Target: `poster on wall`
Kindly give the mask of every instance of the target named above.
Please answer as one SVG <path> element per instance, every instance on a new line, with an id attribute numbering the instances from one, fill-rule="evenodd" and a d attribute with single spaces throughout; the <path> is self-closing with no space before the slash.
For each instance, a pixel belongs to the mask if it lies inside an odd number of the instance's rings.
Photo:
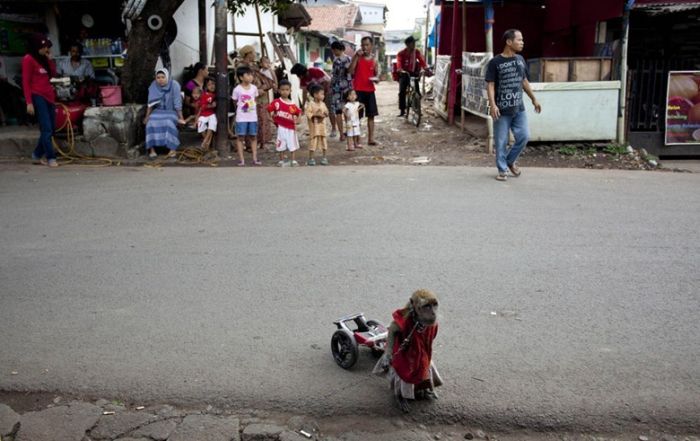
<path id="1" fill-rule="evenodd" d="M 447 55 L 440 55 L 437 58 L 433 87 L 434 99 L 434 107 L 436 111 L 442 118 L 447 119 L 448 115 L 447 103 L 451 62 L 451 56 Z"/>
<path id="2" fill-rule="evenodd" d="M 669 71 L 666 113 L 666 122 L 665 145 L 684 145 L 695 144 L 700 145 L 700 71 Z"/>
<path id="3" fill-rule="evenodd" d="M 471 113 L 484 117 L 488 116 L 489 112 L 489 107 L 485 77 L 487 65 L 493 56 L 489 53 L 479 53 L 463 52 L 462 59 L 462 109 Z"/>

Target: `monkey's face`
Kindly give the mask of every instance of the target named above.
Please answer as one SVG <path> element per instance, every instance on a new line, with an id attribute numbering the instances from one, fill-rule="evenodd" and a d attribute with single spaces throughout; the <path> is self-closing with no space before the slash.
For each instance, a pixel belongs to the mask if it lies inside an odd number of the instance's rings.
<path id="1" fill-rule="evenodd" d="M 435 324 L 437 320 L 438 302 L 437 297 L 431 292 L 427 290 L 419 290 L 414 292 L 410 300 L 411 305 L 416 314 L 417 318 L 422 324 L 427 326 Z"/>
<path id="2" fill-rule="evenodd" d="M 434 303 L 429 303 L 422 306 L 416 309 L 417 316 L 419 321 L 424 325 L 429 326 L 435 324 L 437 320 L 438 305 L 436 300 Z"/>

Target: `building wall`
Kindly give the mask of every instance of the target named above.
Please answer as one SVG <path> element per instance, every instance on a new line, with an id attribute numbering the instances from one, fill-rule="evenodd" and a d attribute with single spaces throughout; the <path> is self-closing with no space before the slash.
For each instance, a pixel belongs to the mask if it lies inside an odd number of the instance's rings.
<path id="1" fill-rule="evenodd" d="M 178 34 L 176 40 L 171 46 L 171 59 L 175 78 L 180 79 L 185 68 L 199 61 L 199 25 L 197 0 L 185 0 L 174 16 L 178 29 Z M 268 12 L 264 14 L 261 10 L 260 18 L 265 36 L 263 40 L 268 54 L 273 61 L 277 58 L 274 49 L 267 36 L 267 32 L 286 32 L 286 28 L 278 25 L 276 16 Z M 258 32 L 257 18 L 254 8 L 249 7 L 243 16 L 235 16 L 235 27 L 237 32 Z M 215 61 L 212 59 L 214 34 L 215 10 L 207 3 L 207 60 L 210 65 Z M 259 37 L 237 36 L 234 43 L 233 35 L 228 37 L 228 52 L 249 44 L 254 46 L 259 57 L 261 53 L 261 46 Z M 228 26 L 229 31 L 233 31 L 233 19 L 229 15 Z"/>
<path id="2" fill-rule="evenodd" d="M 384 6 L 363 5 L 361 3 L 359 6 L 363 25 L 370 24 L 385 24 L 384 10 Z"/>

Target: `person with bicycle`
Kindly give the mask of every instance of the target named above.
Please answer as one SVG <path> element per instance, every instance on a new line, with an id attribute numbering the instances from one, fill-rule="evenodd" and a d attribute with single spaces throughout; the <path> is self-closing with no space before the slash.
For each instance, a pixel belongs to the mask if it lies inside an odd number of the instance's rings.
<path id="1" fill-rule="evenodd" d="M 397 53 L 397 63 L 399 78 L 399 105 L 400 113 L 397 117 L 402 117 L 406 115 L 406 102 L 407 92 L 412 78 L 415 90 L 419 91 L 419 85 L 418 80 L 422 70 L 427 70 L 427 66 L 424 57 L 416 47 L 416 40 L 412 35 L 405 39 L 406 48 Z"/>

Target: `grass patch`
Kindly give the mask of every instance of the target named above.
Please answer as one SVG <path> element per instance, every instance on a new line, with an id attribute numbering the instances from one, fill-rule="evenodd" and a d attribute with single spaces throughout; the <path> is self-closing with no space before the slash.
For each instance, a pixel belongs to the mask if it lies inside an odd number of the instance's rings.
<path id="1" fill-rule="evenodd" d="M 576 147 L 572 146 L 563 146 L 558 149 L 558 153 L 564 155 L 569 156 L 573 156 L 577 154 L 578 153 L 578 149 Z"/>

